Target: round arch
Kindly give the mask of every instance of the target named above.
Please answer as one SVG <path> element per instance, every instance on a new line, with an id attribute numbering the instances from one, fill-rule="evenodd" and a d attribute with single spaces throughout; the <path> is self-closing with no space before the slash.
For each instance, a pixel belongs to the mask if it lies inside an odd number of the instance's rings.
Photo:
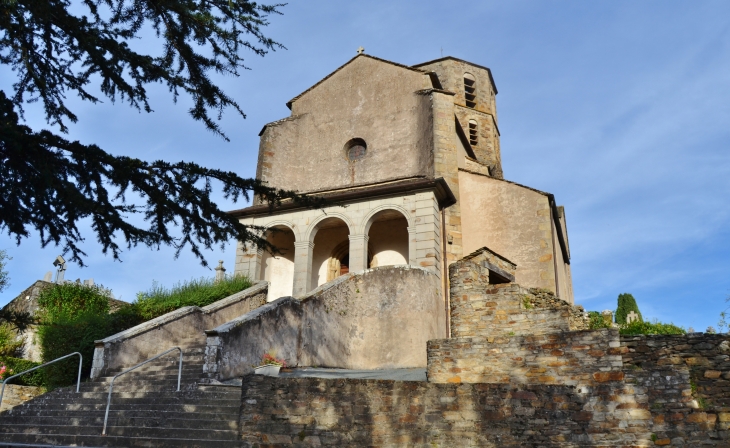
<path id="1" fill-rule="evenodd" d="M 354 226 L 350 218 L 344 214 L 337 212 L 329 212 L 320 216 L 310 224 L 305 233 L 305 235 L 301 235 L 307 239 L 302 238 L 302 241 L 313 241 L 319 229 L 319 225 L 324 221 L 328 219 L 335 218 L 339 219 L 344 222 L 348 229 L 349 234 L 353 234 L 353 230 Z"/>
<path id="2" fill-rule="evenodd" d="M 260 252 L 258 266 L 258 278 L 269 282 L 269 288 L 267 300 L 271 301 L 283 296 L 290 296 L 293 292 L 295 253 L 295 242 L 297 238 L 296 233 L 288 223 L 279 220 L 268 223 L 265 227 L 263 235 L 267 242 L 276 248 L 275 252 L 264 249 Z"/>
<path id="3" fill-rule="evenodd" d="M 293 233 L 295 237 L 295 241 L 300 241 L 300 236 L 296 230 L 297 226 L 293 222 L 285 220 L 277 220 L 268 222 L 262 226 L 267 230 L 274 227 L 285 227 L 289 229 Z"/>
<path id="4" fill-rule="evenodd" d="M 368 235 L 371 226 L 376 215 L 384 211 L 391 210 L 399 212 L 407 221 L 409 227 L 413 227 L 414 225 L 412 216 L 406 209 L 401 206 L 393 204 L 379 206 L 371 210 L 362 220 L 359 230 L 359 234 Z"/>

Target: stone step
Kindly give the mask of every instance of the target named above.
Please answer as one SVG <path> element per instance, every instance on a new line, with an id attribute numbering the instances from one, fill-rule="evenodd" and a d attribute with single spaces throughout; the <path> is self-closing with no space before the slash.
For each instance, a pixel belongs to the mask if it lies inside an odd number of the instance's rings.
<path id="1" fill-rule="evenodd" d="M 139 369 L 121 375 L 121 377 L 134 377 L 153 373 L 166 372 L 173 372 L 177 373 L 178 369 L 177 365 L 171 366 L 145 366 Z M 202 372 L 203 368 L 203 363 L 197 364 L 189 364 L 183 365 L 182 372 Z M 100 378 L 117 376 L 122 370 L 115 372 L 111 371 L 107 373 L 106 371 Z"/>
<path id="2" fill-rule="evenodd" d="M 30 444 L 35 447 L 75 447 L 79 446 L 96 447 L 114 447 L 147 448 L 170 447 L 203 448 L 236 448 L 244 446 L 241 441 L 229 440 L 199 439 L 168 438 L 132 437 L 89 435 L 68 435 L 56 434 L 52 435 L 38 434 L 6 433 L 3 440 L 0 444 L 0 448 L 10 447 L 15 448 L 20 446 L 12 443 Z"/>
<path id="3" fill-rule="evenodd" d="M 177 417 L 159 416 L 159 412 L 152 416 L 138 417 L 125 417 L 110 413 L 108 421 L 108 426 L 150 427 L 206 429 L 221 430 L 238 430 L 237 414 L 226 415 L 227 419 L 220 418 L 212 419 L 189 413 L 185 414 L 179 413 L 173 414 Z M 14 425 L 65 426 L 73 427 L 94 426 L 103 427 L 104 412 L 83 415 L 78 417 L 75 413 L 70 415 L 34 416 L 30 419 L 26 416 L 3 417 L 2 422 L 3 426 Z"/>
<path id="4" fill-rule="evenodd" d="M 240 395 L 233 392 L 201 392 L 194 390 L 148 392 L 126 391 L 119 391 L 115 390 L 112 394 L 112 401 L 119 401 L 141 399 L 151 401 L 167 400 L 171 402 L 179 402 L 183 400 L 223 400 L 240 401 Z M 82 391 L 78 393 L 73 392 L 60 394 L 56 394 L 51 397 L 41 396 L 36 398 L 32 403 L 40 403 L 60 400 L 64 401 L 81 402 L 92 400 L 102 400 L 106 402 L 108 394 L 104 391 L 96 392 L 97 391 L 88 392 Z"/>
<path id="5" fill-rule="evenodd" d="M 124 410 L 160 411 L 181 412 L 192 412 L 200 414 L 205 413 L 238 413 L 240 406 L 240 400 L 236 406 L 231 406 L 208 404 L 202 404 L 195 402 L 181 404 L 161 403 L 149 404 L 145 402 L 142 406 L 139 402 L 121 403 L 112 401 L 111 410 L 119 411 Z M 54 411 L 64 413 L 77 412 L 104 411 L 106 408 L 106 401 L 102 402 L 78 404 L 72 403 L 50 403 L 44 406 L 38 406 L 28 407 L 20 406 L 12 409 L 12 415 L 34 415 L 35 412 L 42 411 Z M 0 424 L 2 421 L 2 417 L 3 413 L 0 417 Z"/>
<path id="6" fill-rule="evenodd" d="M 223 412 L 219 413 L 211 412 L 196 412 L 193 414 L 189 411 L 157 410 L 147 410 L 135 408 L 136 409 L 121 410 L 111 407 L 109 414 L 110 418 L 129 419 L 189 419 L 193 415 L 203 417 L 206 420 L 229 420 L 238 418 L 238 408 L 230 412 Z M 104 410 L 82 411 L 70 411 L 54 409 L 37 409 L 32 412 L 1 414 L 0 419 L 0 423 L 10 422 L 15 419 L 44 418 L 103 418 L 104 414 Z"/>
<path id="7" fill-rule="evenodd" d="M 163 438 L 172 434 L 177 438 L 195 439 L 202 440 L 208 439 L 223 440 L 236 440 L 238 431 L 229 429 L 219 430 L 204 428 L 145 427 L 131 426 L 107 426 L 107 436 L 147 437 L 154 438 Z M 87 425 L 70 428 L 66 425 L 42 425 L 34 422 L 28 424 L 0 425 L 0 437 L 4 437 L 7 433 L 40 434 L 48 435 L 53 434 L 95 435 L 101 435 L 103 425 Z"/>
<path id="8" fill-rule="evenodd" d="M 167 384 L 176 386 L 178 380 L 177 375 L 158 376 L 153 376 L 149 378 L 141 379 L 132 379 L 120 378 L 114 381 L 115 390 L 118 386 L 141 385 L 145 384 L 154 386 L 167 385 Z M 92 383 L 85 383 L 89 385 L 82 385 L 79 390 L 96 390 L 100 388 L 104 388 L 108 389 L 111 382 L 111 380 L 107 381 L 106 380 Z M 197 383 L 201 380 L 202 375 L 183 375 L 180 379 L 181 384 Z"/>
<path id="9" fill-rule="evenodd" d="M 166 370 L 177 370 L 179 364 L 177 363 L 154 364 L 150 363 L 142 366 L 125 374 L 125 376 L 138 374 L 144 372 Z M 183 360 L 183 370 L 202 368 L 204 360 L 201 356 L 200 359 Z M 105 376 L 114 376 L 128 369 L 129 367 L 124 368 L 112 369 L 105 372 Z"/>

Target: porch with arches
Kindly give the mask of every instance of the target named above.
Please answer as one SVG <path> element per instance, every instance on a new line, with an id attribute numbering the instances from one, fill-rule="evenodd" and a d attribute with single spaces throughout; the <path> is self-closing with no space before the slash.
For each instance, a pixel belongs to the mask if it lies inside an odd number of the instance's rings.
<path id="1" fill-rule="evenodd" d="M 307 209 L 278 213 L 274 215 L 241 218 L 242 223 L 265 227 L 265 238 L 279 250 L 275 253 L 239 244 L 235 271 L 246 275 L 253 280 L 267 280 L 271 284 L 269 301 L 284 296 L 301 296 L 342 275 L 353 272 L 358 273 L 370 268 L 393 265 L 408 265 L 426 268 L 441 276 L 441 246 L 440 213 L 437 199 L 432 192 L 418 192 L 402 196 L 369 200 L 312 210 Z"/>

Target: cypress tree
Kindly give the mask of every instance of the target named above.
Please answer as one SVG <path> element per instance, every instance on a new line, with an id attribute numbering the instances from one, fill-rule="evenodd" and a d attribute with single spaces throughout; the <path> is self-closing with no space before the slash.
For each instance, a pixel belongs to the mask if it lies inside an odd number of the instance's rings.
<path id="1" fill-rule="evenodd" d="M 626 316 L 633 311 L 639 315 L 639 321 L 643 321 L 642 316 L 635 299 L 632 294 L 627 293 L 619 294 L 618 299 L 617 309 L 615 315 L 615 319 L 616 323 L 621 324 L 626 324 Z"/>

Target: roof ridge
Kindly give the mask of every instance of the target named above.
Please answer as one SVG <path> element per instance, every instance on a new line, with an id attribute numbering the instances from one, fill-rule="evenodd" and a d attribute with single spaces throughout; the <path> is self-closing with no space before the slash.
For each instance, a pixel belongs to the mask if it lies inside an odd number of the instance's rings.
<path id="1" fill-rule="evenodd" d="M 335 74 L 358 58 L 361 57 L 365 57 L 406 69 L 427 75 L 429 71 L 380 58 L 363 53 L 355 56 L 304 91 L 293 98 L 286 103 L 287 107 L 291 110 L 292 104 L 297 100 L 331 77 Z"/>

